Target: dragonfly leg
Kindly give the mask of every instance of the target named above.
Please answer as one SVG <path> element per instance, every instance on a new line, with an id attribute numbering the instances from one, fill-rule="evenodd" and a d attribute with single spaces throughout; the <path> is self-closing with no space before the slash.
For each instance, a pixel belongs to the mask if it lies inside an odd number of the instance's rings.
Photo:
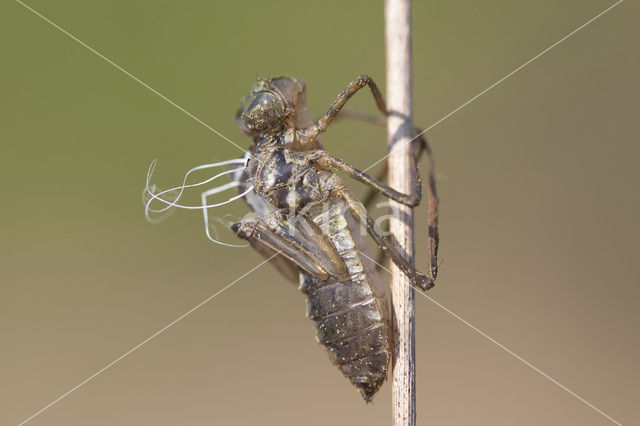
<path id="1" fill-rule="evenodd" d="M 431 149 L 422 129 L 414 126 L 414 138 L 411 142 L 412 151 L 416 162 L 418 163 L 426 152 L 429 164 L 429 184 L 433 189 L 433 198 L 431 192 L 429 199 L 434 199 L 437 204 L 437 198 L 435 190 L 435 175 L 434 162 Z M 387 122 L 386 117 L 380 117 L 364 112 L 347 109 L 342 109 L 334 121 L 349 119 L 385 127 Z M 374 189 L 369 189 L 363 200 L 363 205 L 368 209 L 372 204 L 379 192 Z M 376 179 L 381 181 L 385 180 L 388 173 L 388 164 L 385 162 L 380 170 L 376 175 Z"/>
<path id="2" fill-rule="evenodd" d="M 366 86 L 370 88 L 375 101 L 378 108 L 383 115 L 388 116 L 388 111 L 385 102 L 377 86 L 371 77 L 364 75 L 360 75 L 350 82 L 348 86 L 341 92 L 330 106 L 328 110 L 320 117 L 315 126 L 318 134 L 325 132 L 340 112 L 348 100 L 357 92 Z"/>
<path id="3" fill-rule="evenodd" d="M 375 83 L 369 76 L 361 75 L 355 79 L 341 92 L 323 115 L 318 120 L 309 135 L 310 140 L 313 140 L 315 135 L 325 132 L 336 119 L 349 118 L 384 126 L 386 125 L 386 118 L 390 113 L 380 92 Z M 439 202 L 436 191 L 434 165 L 431 149 L 421 129 L 414 128 L 415 137 L 412 143 L 416 164 L 421 155 L 426 152 L 429 162 L 428 191 L 428 234 L 429 268 L 432 280 L 437 276 L 437 254 L 439 241 L 438 220 L 438 208 Z M 421 183 L 417 165 L 415 170 L 416 190 L 414 194 L 402 194 L 379 182 L 388 174 L 386 164 L 377 177 L 377 179 L 371 177 L 338 159 L 331 157 L 334 161 L 328 160 L 329 167 L 341 170 L 353 178 L 370 186 L 370 190 L 365 199 L 366 204 L 370 205 L 378 192 L 394 200 L 407 205 L 414 206 L 419 203 L 421 196 Z M 385 118 L 378 118 L 374 116 L 343 109 L 348 100 L 358 91 L 368 85 L 379 110 Z"/>
<path id="4" fill-rule="evenodd" d="M 412 151 L 417 164 L 426 153 L 428 164 L 428 186 L 427 191 L 428 213 L 428 249 L 429 267 L 433 280 L 437 276 L 438 264 L 438 248 L 439 242 L 438 213 L 439 201 L 436 188 L 435 170 L 434 161 L 431 148 L 426 137 L 422 129 L 414 127 L 414 139 L 411 141 Z M 358 111 L 346 109 L 342 109 L 335 120 L 348 119 L 355 120 L 381 126 L 386 126 L 386 117 L 381 117 Z M 363 205 L 368 209 L 372 206 L 376 198 L 381 192 L 376 188 L 371 187 L 367 192 L 363 198 Z M 376 175 L 376 179 L 380 181 L 384 181 L 388 173 L 388 164 L 386 161 L 380 170 Z M 378 260 L 384 259 L 384 255 L 382 252 Z"/>
<path id="5" fill-rule="evenodd" d="M 390 244 L 376 231 L 374 223 L 368 215 L 364 207 L 345 187 L 337 188 L 333 191 L 333 195 L 345 201 L 350 211 L 356 219 L 365 225 L 368 233 L 373 239 L 379 247 L 402 271 L 413 283 L 417 285 L 423 290 L 427 290 L 434 286 L 434 281 L 431 277 L 416 270 L 414 266 L 407 261 L 394 246 Z"/>
<path id="6" fill-rule="evenodd" d="M 377 179 L 341 160 L 322 150 L 316 150 L 311 155 L 311 161 L 317 166 L 324 169 L 331 169 L 340 171 L 365 184 L 374 190 L 391 199 L 407 206 L 414 207 L 420 203 L 422 195 L 421 184 L 421 179 L 417 167 L 415 168 L 414 191 L 409 194 L 404 194 L 395 190 Z"/>

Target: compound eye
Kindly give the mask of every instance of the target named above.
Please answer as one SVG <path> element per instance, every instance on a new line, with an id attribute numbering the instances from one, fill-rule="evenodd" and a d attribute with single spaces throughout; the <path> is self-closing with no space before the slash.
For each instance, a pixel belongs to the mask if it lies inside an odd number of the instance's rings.
<path id="1" fill-rule="evenodd" d="M 247 100 L 248 105 L 244 110 L 241 117 L 244 124 L 249 131 L 253 133 L 259 133 L 266 132 L 277 129 L 281 125 L 284 120 L 285 110 L 284 104 L 278 95 L 272 92 L 266 91 L 258 93 Z"/>

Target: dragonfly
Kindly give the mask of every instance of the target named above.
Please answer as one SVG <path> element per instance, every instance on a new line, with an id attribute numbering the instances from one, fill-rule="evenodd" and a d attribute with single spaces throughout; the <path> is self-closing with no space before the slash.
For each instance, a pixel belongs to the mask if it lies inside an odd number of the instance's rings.
<path id="1" fill-rule="evenodd" d="M 287 76 L 260 78 L 241 103 L 236 115 L 237 124 L 254 141 L 244 157 L 195 167 L 187 172 L 181 186 L 158 192 L 150 182 L 156 161 L 150 167 L 144 192 L 145 214 L 152 221 L 152 214 L 163 213 L 174 207 L 203 210 L 206 236 L 215 242 L 230 246 L 238 246 L 222 242 L 210 232 L 209 209 L 242 199 L 251 213 L 237 221 L 224 224 L 278 269 L 284 278 L 297 284 L 306 297 L 307 317 L 313 321 L 318 342 L 325 348 L 331 361 L 360 392 L 368 403 L 385 382 L 393 349 L 391 330 L 391 309 L 380 275 L 380 266 L 386 256 L 413 282 L 424 291 L 433 287 L 438 271 L 438 201 L 432 152 L 420 129 L 414 128 L 415 136 L 411 141 L 413 191 L 403 194 L 382 182 L 388 171 L 386 166 L 374 177 L 325 151 L 320 136 L 341 119 L 353 119 L 384 126 L 390 113 L 375 82 L 368 75 L 361 75 L 350 82 L 318 120 L 313 121 L 306 104 L 306 86 L 301 80 Z M 417 163 L 425 153 L 429 160 L 428 191 L 428 270 L 423 274 L 407 261 L 367 212 L 378 195 L 411 207 L 417 207 L 422 199 L 422 183 Z M 382 118 L 344 108 L 349 99 L 366 86 L 370 90 Z M 201 192 L 201 206 L 186 206 L 177 202 L 186 189 L 207 184 L 225 175 L 231 176 L 231 182 Z M 347 188 L 337 173 L 338 171 L 370 188 L 362 203 Z M 225 166 L 229 169 L 199 182 L 187 185 L 187 177 L 197 171 Z M 237 193 L 225 201 L 208 205 L 208 197 L 234 188 Z M 381 250 L 378 263 L 371 258 L 365 239 L 368 235 Z M 165 204 L 162 208 L 150 208 L 153 200 Z"/>

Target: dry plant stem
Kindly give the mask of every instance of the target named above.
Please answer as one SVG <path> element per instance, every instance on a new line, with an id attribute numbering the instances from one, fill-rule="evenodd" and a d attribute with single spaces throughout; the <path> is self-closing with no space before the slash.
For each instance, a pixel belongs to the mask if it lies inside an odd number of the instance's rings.
<path id="1" fill-rule="evenodd" d="M 387 97 L 389 114 L 387 124 L 389 143 L 391 154 L 388 159 L 389 177 L 389 186 L 403 193 L 411 192 L 411 184 L 415 181 L 412 175 L 415 167 L 410 141 L 413 136 L 412 113 L 411 34 L 411 7 L 410 0 L 385 0 L 386 59 Z M 392 380 L 393 426 L 416 426 L 415 390 L 415 372 L 414 291 L 406 275 L 392 263 L 391 293 L 392 291 L 394 348 Z M 405 255 L 407 260 L 413 263 L 414 246 L 413 235 L 413 214 L 410 208 L 394 202 L 393 208 L 398 213 L 391 219 L 390 230 L 397 242 L 397 249 Z"/>

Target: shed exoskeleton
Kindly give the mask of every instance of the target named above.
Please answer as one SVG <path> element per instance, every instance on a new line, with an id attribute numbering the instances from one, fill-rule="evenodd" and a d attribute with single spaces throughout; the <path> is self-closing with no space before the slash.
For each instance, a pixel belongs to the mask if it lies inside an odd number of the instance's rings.
<path id="1" fill-rule="evenodd" d="M 307 299 L 307 314 L 314 322 L 318 340 L 327 350 L 331 360 L 360 391 L 366 401 L 370 401 L 385 380 L 392 351 L 390 308 L 375 265 L 368 255 L 363 233 L 368 234 L 378 246 L 414 283 L 424 290 L 432 288 L 437 272 L 438 231 L 437 226 L 437 200 L 431 153 L 425 138 L 417 136 L 413 142 L 416 162 L 425 151 L 430 161 L 428 188 L 429 208 L 429 269 L 427 275 L 417 271 L 376 228 L 366 209 L 378 193 L 405 205 L 417 207 L 422 197 L 420 176 L 416 167 L 414 172 L 415 190 L 409 194 L 400 193 L 381 182 L 386 172 L 386 167 L 374 178 L 324 151 L 319 138 L 337 118 L 353 118 L 384 125 L 385 120 L 343 110 L 345 104 L 359 89 L 369 86 L 378 108 L 385 117 L 389 114 L 378 88 L 370 77 L 363 75 L 353 80 L 316 123 L 312 120 L 306 106 L 305 84 L 291 76 L 260 79 L 251 92 L 244 100 L 236 118 L 241 128 L 253 138 L 253 145 L 246 157 L 246 166 L 236 169 L 234 181 L 245 201 L 257 215 L 231 225 L 234 232 L 272 262 L 288 279 L 298 282 Z M 371 187 L 364 206 L 348 189 L 334 171 L 339 171 Z"/>

